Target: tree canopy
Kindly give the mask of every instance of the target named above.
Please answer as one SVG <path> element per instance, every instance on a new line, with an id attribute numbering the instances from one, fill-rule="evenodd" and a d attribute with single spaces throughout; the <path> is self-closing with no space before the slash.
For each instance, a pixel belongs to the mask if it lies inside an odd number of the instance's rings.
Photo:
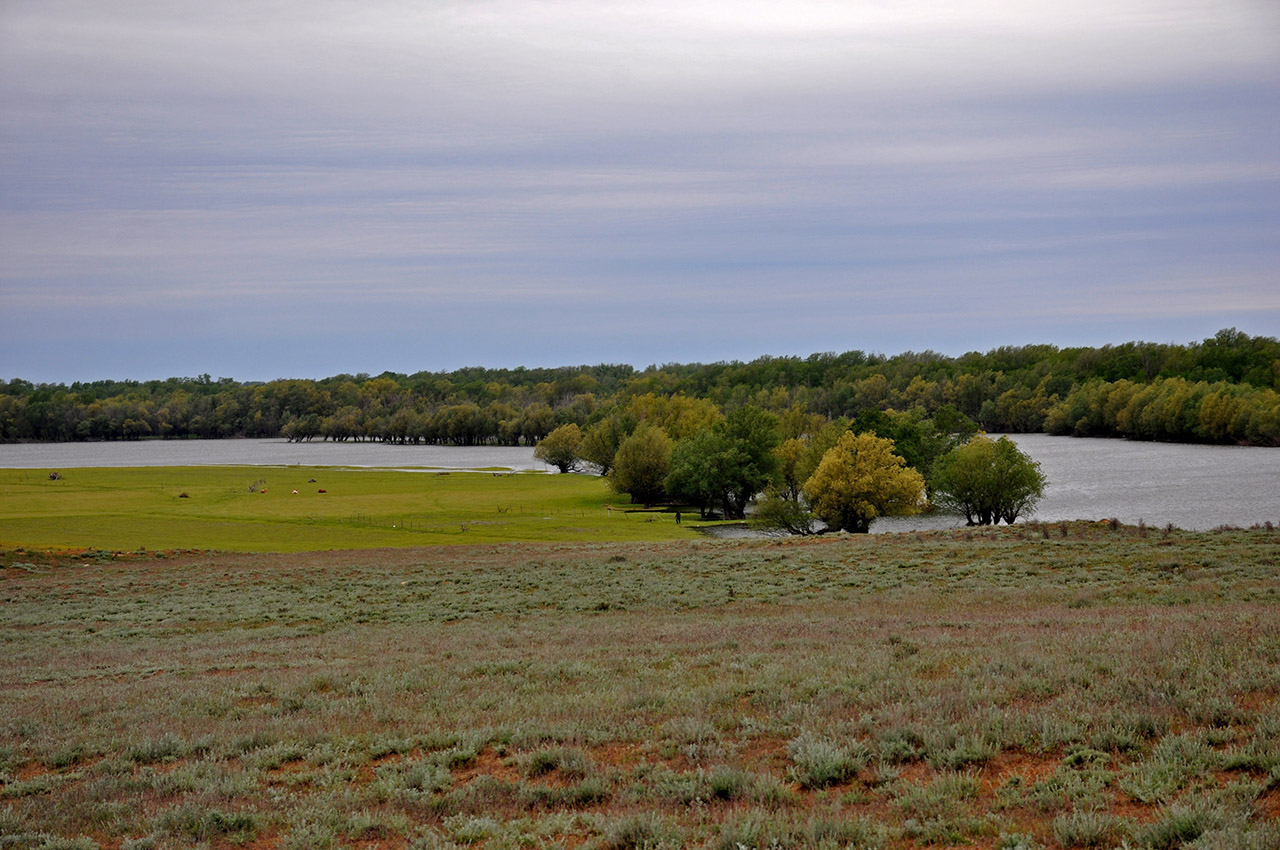
<path id="1" fill-rule="evenodd" d="M 584 438 L 578 424 L 570 423 L 556 428 L 544 439 L 538 443 L 534 451 L 535 458 L 555 466 L 561 474 L 577 470 L 581 463 L 581 449 Z"/>
<path id="2" fill-rule="evenodd" d="M 1018 449 L 1011 439 L 1004 436 L 994 441 L 984 435 L 978 435 L 962 446 L 954 449 L 938 461 L 932 476 L 936 504 L 964 514 L 968 525 L 990 525 L 1002 521 L 1011 524 L 1021 515 L 1032 510 L 1042 495 L 1047 482 L 1038 464 Z"/>
<path id="3" fill-rule="evenodd" d="M 778 438 L 776 418 L 754 407 L 743 407 L 713 426 L 677 443 L 673 451 L 666 487 L 670 495 L 698 506 L 704 518 L 711 507 L 719 507 L 725 519 L 744 519 L 747 504 L 772 481 L 779 461 L 774 453 Z"/>
<path id="4" fill-rule="evenodd" d="M 1009 346 L 952 357 L 928 351 L 886 356 L 855 351 L 704 364 L 667 364 L 640 369 L 616 364 L 551 368 L 461 369 L 450 372 L 380 373 L 242 383 L 208 375 L 152 381 L 110 380 L 41 385 L 17 378 L 0 382 L 0 441 L 57 441 L 162 438 L 283 437 L 289 439 L 456 445 L 533 445 L 570 422 L 584 431 L 583 455 L 605 473 L 619 444 L 642 421 L 663 428 L 673 440 L 689 439 L 742 407 L 753 406 L 780 417 L 780 435 L 787 440 L 816 433 L 815 421 L 844 421 L 893 439 L 907 462 L 923 470 L 950 447 L 937 437 L 962 433 L 965 419 L 990 432 L 1032 431 L 1156 440 L 1280 445 L 1280 340 L 1226 329 L 1200 342 L 1183 345 L 1134 342 L 1099 347 Z M 940 426 L 936 435 L 917 429 L 925 419 Z M 595 434 L 596 426 L 609 419 L 610 428 Z"/>
<path id="5" fill-rule="evenodd" d="M 917 514 L 924 505 L 925 492 L 923 475 L 908 467 L 904 459 L 894 451 L 894 441 L 866 433 L 846 432 L 823 457 L 812 477 L 805 484 L 803 490 L 817 516 L 830 527 L 860 533 L 869 531 L 871 521 L 879 517 Z"/>
<path id="6" fill-rule="evenodd" d="M 670 466 L 672 451 L 672 441 L 660 427 L 642 423 L 630 436 L 623 440 L 616 453 L 607 480 L 615 491 L 629 496 L 634 503 L 653 504 L 665 498 L 665 485 Z"/>

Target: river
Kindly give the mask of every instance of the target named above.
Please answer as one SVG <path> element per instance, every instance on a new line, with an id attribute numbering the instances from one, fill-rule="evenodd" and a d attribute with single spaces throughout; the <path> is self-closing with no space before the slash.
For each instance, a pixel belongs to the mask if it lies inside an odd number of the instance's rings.
<path id="1" fill-rule="evenodd" d="M 1027 455 L 1039 463 L 1048 481 L 1044 496 L 1030 519 L 1045 521 L 1116 518 L 1126 523 L 1162 527 L 1167 524 L 1190 530 L 1207 530 L 1223 525 L 1248 526 L 1270 522 L 1280 525 L 1280 448 L 1219 446 L 1142 442 L 1113 439 L 1088 439 L 1040 434 L 1009 435 Z M 872 531 L 895 531 L 963 525 L 962 518 L 938 516 L 878 520 Z"/>
<path id="2" fill-rule="evenodd" d="M 1280 448 L 1237 447 L 1135 442 L 1112 439 L 1084 439 L 1037 434 L 1012 436 L 1022 450 L 1038 461 L 1049 482 L 1043 500 L 1030 518 L 1043 521 L 1116 518 L 1126 523 L 1161 527 L 1168 523 L 1187 529 L 1209 529 L 1222 525 L 1248 526 L 1268 522 L 1280 524 Z M 496 468 L 555 471 L 533 457 L 532 448 L 403 446 L 374 443 L 292 443 L 278 439 L 116 442 L 0 445 L 0 468 L 46 469 L 52 471 L 80 467 L 215 465 L 318 466 L 459 470 Z M 875 532 L 947 527 L 962 522 L 950 515 L 881 520 L 872 525 Z"/>
<path id="3" fill-rule="evenodd" d="M 482 470 L 498 468 L 518 470 L 556 471 L 533 457 L 532 447 L 455 447 L 428 445 L 395 445 L 378 442 L 291 442 L 281 439 L 230 439 L 226 440 L 155 440 L 118 442 L 0 444 L 0 468 L 49 468 L 162 466 L 239 465 L 284 466 L 323 466 L 422 469 Z"/>

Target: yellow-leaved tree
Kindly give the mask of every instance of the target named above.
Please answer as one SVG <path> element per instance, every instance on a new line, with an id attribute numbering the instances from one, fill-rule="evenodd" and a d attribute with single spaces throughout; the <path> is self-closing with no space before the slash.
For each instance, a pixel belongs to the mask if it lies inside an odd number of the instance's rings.
<path id="1" fill-rule="evenodd" d="M 906 465 L 905 460 L 896 453 L 893 441 L 868 433 L 856 434 L 847 431 L 823 457 L 816 470 L 804 485 L 804 492 L 815 514 L 830 527 L 858 533 L 867 533 L 872 520 L 878 517 L 918 514 L 925 502 L 924 480 L 920 473 Z"/>

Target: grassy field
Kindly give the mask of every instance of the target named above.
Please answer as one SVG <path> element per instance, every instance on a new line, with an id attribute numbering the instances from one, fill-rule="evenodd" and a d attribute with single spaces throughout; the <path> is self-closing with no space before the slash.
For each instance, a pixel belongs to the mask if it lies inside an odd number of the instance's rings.
<path id="1" fill-rule="evenodd" d="M 413 472 L 386 470 L 291 467 L 143 467 L 64 469 L 56 481 L 40 470 L 0 469 L 0 545 L 117 550 L 162 549 L 280 552 L 541 540 L 658 540 L 692 536 L 690 529 L 677 528 L 673 512 L 628 512 L 627 500 L 610 491 L 600 478 L 574 475 Z"/>
<path id="2" fill-rule="evenodd" d="M 0 574 L 0 848 L 716 848 L 1103 847 L 1276 849 L 1280 839 L 1280 535 L 1268 530 L 1183 533 L 1079 523 L 1006 529 L 798 540 L 527 543 L 295 554 L 62 554 L 6 549 Z M 291 488 L 283 470 L 256 503 L 289 517 Z M 247 485 L 228 473 L 207 492 L 234 506 Z"/>

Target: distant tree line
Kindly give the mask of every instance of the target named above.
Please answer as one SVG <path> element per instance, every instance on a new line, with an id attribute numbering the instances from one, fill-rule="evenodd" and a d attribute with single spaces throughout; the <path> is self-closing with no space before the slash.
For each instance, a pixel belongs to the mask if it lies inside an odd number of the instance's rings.
<path id="1" fill-rule="evenodd" d="M 798 420 L 853 423 L 854 428 L 890 437 L 912 467 L 911 452 L 931 451 L 930 443 L 963 419 L 986 431 L 1121 436 L 1139 439 L 1280 446 L 1280 340 L 1227 330 L 1188 345 L 1136 342 L 1092 348 L 1008 347 L 950 357 L 928 351 L 886 356 L 857 351 L 706 364 L 669 364 L 638 370 L 622 364 L 544 369 L 463 369 L 446 373 L 355 375 L 242 383 L 208 376 L 151 381 L 104 381 L 41 385 L 19 379 L 0 381 L 0 441 L 132 440 L 150 438 L 284 437 L 288 439 L 459 445 L 536 445 L 562 425 L 577 425 L 582 457 L 607 460 L 640 427 L 659 431 L 676 447 L 691 436 L 730 452 L 736 411 L 749 409 L 775 417 L 783 441 L 799 437 Z M 733 492 L 716 494 L 720 511 L 738 500 Z"/>

